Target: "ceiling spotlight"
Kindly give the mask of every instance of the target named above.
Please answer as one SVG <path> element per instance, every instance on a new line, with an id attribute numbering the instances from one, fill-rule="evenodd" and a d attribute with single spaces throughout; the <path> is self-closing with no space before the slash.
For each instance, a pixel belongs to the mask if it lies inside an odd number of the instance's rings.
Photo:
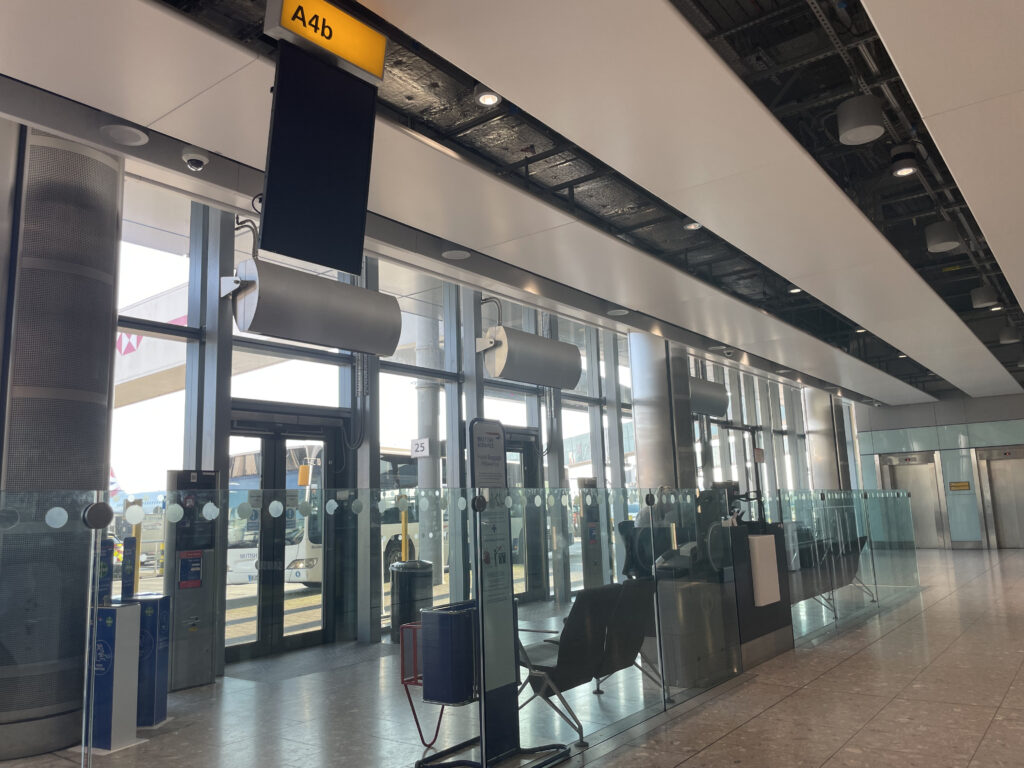
<path id="1" fill-rule="evenodd" d="M 877 139 L 883 135 L 885 131 L 881 102 L 878 98 L 871 95 L 863 95 L 848 99 L 840 104 L 837 109 L 838 132 L 840 142 L 845 145 L 859 145 L 868 143 Z"/>
<path id="2" fill-rule="evenodd" d="M 108 124 L 100 127 L 99 131 L 102 136 L 111 142 L 123 146 L 136 147 L 146 145 L 149 140 L 149 135 L 142 130 L 133 126 L 122 124 Z"/>
<path id="3" fill-rule="evenodd" d="M 792 285 L 788 288 L 788 292 L 791 294 L 798 294 L 802 292 L 802 289 L 794 285 Z"/>
<path id="4" fill-rule="evenodd" d="M 991 285 L 984 284 L 970 291 L 971 302 L 974 309 L 981 309 L 998 305 L 998 299 L 996 291 Z"/>
<path id="5" fill-rule="evenodd" d="M 894 177 L 906 177 L 912 175 L 918 171 L 916 148 L 911 144 L 901 144 L 893 147 L 890 151 L 890 161 L 891 159 L 890 171 Z"/>
<path id="6" fill-rule="evenodd" d="M 694 220 L 690 220 L 685 224 L 683 226 L 685 230 L 691 231 L 695 231 L 701 229 L 702 225 L 698 222 Z"/>
<path id="7" fill-rule="evenodd" d="M 999 344 L 1004 345 L 1013 344 L 1021 341 L 1022 339 L 1020 330 L 1013 326 L 1007 325 L 1000 331 L 999 338 Z"/>
<path id="8" fill-rule="evenodd" d="M 990 308 L 990 311 L 995 312 L 1002 311 L 1003 307 L 1001 305 L 997 305 Z"/>
<path id="9" fill-rule="evenodd" d="M 443 250 L 441 254 L 442 258 L 455 261 L 468 259 L 471 255 L 468 250 L 460 249 L 450 249 L 448 250 Z"/>
<path id="10" fill-rule="evenodd" d="M 474 99 L 481 105 L 487 107 L 493 107 L 500 103 L 502 99 L 499 94 L 483 85 L 478 83 L 474 88 L 473 93 Z"/>
<path id="11" fill-rule="evenodd" d="M 944 253 L 957 249 L 961 244 L 961 239 L 956 227 L 952 222 L 943 220 L 929 225 L 925 229 L 925 237 L 927 249 L 930 253 Z"/>
<path id="12" fill-rule="evenodd" d="M 859 334 L 866 333 L 866 330 L 862 328 L 857 328 L 855 332 Z"/>
<path id="13" fill-rule="evenodd" d="M 613 308 L 606 311 L 606 315 L 613 317 L 620 317 L 625 316 L 629 314 L 629 310 L 622 308 Z"/>

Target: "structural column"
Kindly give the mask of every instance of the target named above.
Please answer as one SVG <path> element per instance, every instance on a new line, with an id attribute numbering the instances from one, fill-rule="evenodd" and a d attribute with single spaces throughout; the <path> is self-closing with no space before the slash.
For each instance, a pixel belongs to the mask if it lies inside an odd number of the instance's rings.
<path id="1" fill-rule="evenodd" d="M 10 320 L 3 334 L 3 442 L 0 485 L 9 494 L 5 505 L 8 524 L 13 513 L 19 525 L 0 529 L 0 533 L 0 633 L 0 761 L 61 749 L 79 742 L 81 729 L 90 533 L 69 520 L 58 531 L 43 522 L 48 509 L 61 506 L 73 517 L 109 485 L 109 448 L 113 395 L 113 368 L 117 313 L 116 279 L 119 249 L 123 174 L 121 159 L 63 139 L 34 132 L 0 121 L 0 228 L 5 236 L 0 248 L 6 261 L 0 273 L 14 275 L 13 282 L 4 284 L 4 315 Z"/>

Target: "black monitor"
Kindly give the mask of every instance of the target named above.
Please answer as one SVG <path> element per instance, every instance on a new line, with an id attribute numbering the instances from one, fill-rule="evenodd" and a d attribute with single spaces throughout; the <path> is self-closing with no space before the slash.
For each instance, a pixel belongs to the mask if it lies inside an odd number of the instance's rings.
<path id="1" fill-rule="evenodd" d="M 264 187 L 260 247 L 272 252 L 354 274 L 361 274 L 377 88 L 365 81 L 282 40 L 280 44 Z"/>

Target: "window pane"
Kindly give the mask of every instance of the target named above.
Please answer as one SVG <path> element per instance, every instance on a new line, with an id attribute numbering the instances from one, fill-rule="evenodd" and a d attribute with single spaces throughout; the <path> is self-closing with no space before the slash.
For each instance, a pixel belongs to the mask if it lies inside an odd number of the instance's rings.
<path id="1" fill-rule="evenodd" d="M 444 364 L 443 293 L 443 283 L 439 279 L 393 263 L 379 260 L 379 287 L 381 292 L 397 297 L 402 313 L 402 331 L 395 354 L 381 359 L 427 368 L 442 369 Z"/>
<path id="2" fill-rule="evenodd" d="M 234 349 L 232 359 L 231 397 L 330 407 L 340 407 L 340 376 L 349 375 L 345 367 L 300 360 L 291 360 Z"/>
<path id="3" fill-rule="evenodd" d="M 190 201 L 185 197 L 165 189 L 132 179 L 125 179 L 118 285 L 118 307 L 120 313 L 128 316 L 174 324 L 185 325 L 187 320 L 187 294 L 189 274 L 189 243 Z"/>

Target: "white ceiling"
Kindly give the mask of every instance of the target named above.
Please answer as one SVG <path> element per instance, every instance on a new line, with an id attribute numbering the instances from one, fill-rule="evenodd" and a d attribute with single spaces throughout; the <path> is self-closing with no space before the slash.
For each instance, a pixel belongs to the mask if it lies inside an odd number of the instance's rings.
<path id="1" fill-rule="evenodd" d="M 1024 261 L 1021 257 L 1022 236 L 1020 190 L 1024 168 L 1024 53 L 1020 39 L 1024 26 L 1024 3 L 1017 0 L 899 0 L 864 0 L 865 6 L 926 125 L 1018 300 L 1024 298 Z"/>
<path id="2" fill-rule="evenodd" d="M 521 0 L 512 4 L 472 0 L 362 0 L 369 8 L 659 197 L 684 211 L 742 250 L 898 348 L 972 396 L 1020 392 L 1017 382 L 756 98 L 667 0 L 625 3 L 618 0 Z M 922 28 L 932 35 L 931 12 Z"/>
<path id="3" fill-rule="evenodd" d="M 525 193 L 391 125 L 377 121 L 369 209 L 557 281 L 894 405 L 933 400 L 912 387 L 607 235 L 578 222 Z M 856 288 L 859 303 L 872 309 L 864 324 L 902 333 L 907 353 L 924 362 L 939 336 L 944 342 L 933 369 L 965 390 L 1010 389 L 992 369 L 993 359 L 951 312 L 922 285 L 903 278 L 900 259 L 887 260 L 876 233 L 836 188 L 821 184 L 803 152 L 792 143 L 773 152 L 756 120 L 759 107 L 726 98 L 717 111 L 682 109 L 676 126 L 626 120 L 634 99 L 650 98 L 648 84 L 635 95 L 628 79 L 613 77 L 611 92 L 623 104 L 605 112 L 619 121 L 605 130 L 588 132 L 590 142 L 607 135 L 610 153 L 634 156 L 644 171 L 699 201 L 698 185 L 716 203 L 697 215 L 722 233 L 728 224 L 741 235 L 746 220 L 756 245 L 767 242 L 766 252 L 785 254 L 808 285 L 819 276 L 823 292 L 836 275 L 856 286 L 850 265 L 869 265 L 868 274 L 895 274 L 899 286 L 878 299 L 879 286 Z M 70 0 L 6 0 L 0 36 L 0 72 L 260 168 L 264 165 L 273 73 L 270 63 L 208 33 L 150 0 L 94 0 L 85 28 Z M 621 4 L 605 2 L 582 36 L 557 38 L 569 46 L 613 27 L 620 7 L 630 9 L 626 49 L 606 58 L 652 67 L 656 62 L 646 54 L 651 22 L 671 25 L 671 50 L 689 47 L 685 23 L 651 14 L 661 3 Z M 720 98 L 708 82 L 729 74 L 714 54 L 693 59 L 702 76 L 690 79 L 705 104 Z M 797 202 L 799 223 L 777 197 L 796 197 L 805 184 L 817 184 L 817 210 L 838 220 L 826 224 Z M 540 93 L 583 85 L 596 86 L 561 69 L 558 77 L 531 80 Z M 467 25 L 479 19 L 470 3 L 434 0 L 429 6 L 466 13 Z M 780 162 L 793 180 L 776 190 L 778 169 Z M 544 62 L 553 39 L 537 43 L 537 59 Z M 583 125 L 595 125 L 584 102 L 577 104 Z M 778 211 L 779 219 L 756 217 L 758 206 Z M 575 0 L 543 5 L 561 15 Z M 522 5 L 486 4 L 489 14 Z M 55 65 L 53 51 L 72 51 L 64 60 Z M 969 381 L 959 374 L 972 366 L 977 376 Z M 517 65 L 531 66 L 532 57 L 516 56 Z M 858 243 L 856 258 L 849 258 L 850 241 Z M 656 153 L 650 141 L 666 142 Z M 598 104 L 609 95 L 602 86 Z M 765 261 L 754 247 L 745 249 Z"/>

